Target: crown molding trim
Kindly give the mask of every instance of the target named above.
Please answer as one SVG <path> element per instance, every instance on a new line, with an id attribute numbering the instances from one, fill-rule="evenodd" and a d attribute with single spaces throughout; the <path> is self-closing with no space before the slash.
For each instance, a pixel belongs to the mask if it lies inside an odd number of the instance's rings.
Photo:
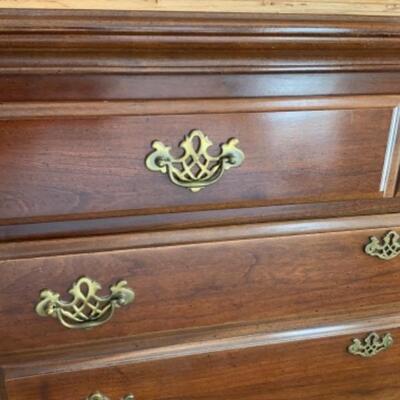
<path id="1" fill-rule="evenodd" d="M 0 73 L 56 72 L 61 73 L 182 73 L 308 71 L 383 71 L 400 69 L 400 53 L 394 50 L 400 49 L 400 17 L 324 17 L 314 18 L 296 15 L 274 16 L 257 14 L 140 12 L 42 10 L 22 10 L 2 9 L 0 13 Z"/>

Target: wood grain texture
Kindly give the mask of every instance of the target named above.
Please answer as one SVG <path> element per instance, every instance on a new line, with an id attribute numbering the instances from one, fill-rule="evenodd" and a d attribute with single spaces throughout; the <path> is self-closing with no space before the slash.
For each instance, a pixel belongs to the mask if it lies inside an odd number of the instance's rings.
<path id="1" fill-rule="evenodd" d="M 160 75 L 86 74 L 71 73 L 67 74 L 2 74 L 0 68 L 0 82 L 3 89 L 0 93 L 0 100 L 6 109 L 10 103 L 18 103 L 21 108 L 28 108 L 31 101 L 37 104 L 59 102 L 52 107 L 62 108 L 62 102 L 66 107 L 63 113 L 68 113 L 68 106 L 82 102 L 98 102 L 119 101 L 128 102 L 144 100 L 160 101 L 181 100 L 180 105 L 184 104 L 186 99 L 195 100 L 193 104 L 185 107 L 192 109 L 199 109 L 199 100 L 203 102 L 202 108 L 210 108 L 204 103 L 204 99 L 234 100 L 231 104 L 238 103 L 243 107 L 244 100 L 252 98 L 268 98 L 271 104 L 280 101 L 283 97 L 292 104 L 312 96 L 307 102 L 311 103 L 317 98 L 325 104 L 336 104 L 336 110 L 341 100 L 344 108 L 350 108 L 345 99 L 362 95 L 362 99 L 355 98 L 355 103 L 362 108 L 364 103 L 380 108 L 379 102 L 391 107 L 400 90 L 400 83 L 397 72 L 373 72 L 317 73 L 313 71 L 290 73 L 258 74 L 227 74 L 222 75 L 210 74 L 178 75 L 172 74 Z M 113 105 L 103 104 L 103 111 Z M 142 109 L 152 106 L 148 105 L 142 104 Z M 338 95 L 339 99 L 329 97 Z"/>
<path id="2" fill-rule="evenodd" d="M 74 373 L 42 375 L 32 376 L 25 379 L 10 380 L 6 382 L 9 398 L 13 400 L 35 400 L 39 398 L 49 400 L 57 400 L 63 397 L 72 398 L 84 398 L 98 389 L 113 399 L 118 399 L 130 392 L 136 397 L 145 400 L 163 399 L 174 400 L 187 399 L 194 400 L 200 398 L 206 400 L 241 399 L 263 400 L 267 397 L 276 400 L 307 400 L 311 399 L 350 400 L 357 400 L 361 398 L 371 400 L 395 400 L 400 389 L 397 368 L 400 358 L 399 346 L 396 342 L 400 329 L 395 329 L 391 332 L 395 340 L 395 346 L 368 361 L 348 354 L 346 350 L 355 336 L 349 335 L 326 339 L 302 341 L 286 344 L 227 351 L 141 363 Z M 368 332 L 356 336 L 362 339 Z"/>
<path id="3" fill-rule="evenodd" d="M 236 240 L 244 240 L 261 238 L 335 232 L 375 229 L 389 229 L 394 226 L 400 226 L 400 214 L 391 214 L 382 215 L 371 215 L 341 218 L 311 219 L 273 223 L 241 224 L 237 223 L 233 225 L 220 227 L 171 230 L 136 233 L 104 235 L 58 239 L 5 242 L 0 244 L 0 260 L 14 260 L 86 253 L 99 253 L 108 251 L 137 249 L 205 243 L 213 243 Z M 255 210 L 257 216 L 260 210 Z"/>
<path id="4" fill-rule="evenodd" d="M 214 1 L 202 0 L 119 0 L 115 1 L 103 0 L 64 0 L 55 2 L 50 0 L 0 0 L 0 7 L 7 8 L 38 8 L 61 9 L 93 9 L 116 10 L 139 10 L 162 11 L 196 11 L 219 12 L 246 12 L 269 13 L 332 14 L 369 15 L 400 15 L 400 3 L 396 0 L 301 0 L 277 0 L 273 1 L 255 0 L 218 0 Z"/>
<path id="5" fill-rule="evenodd" d="M 0 72 L 5 73 L 100 73 L 203 73 L 305 71 L 389 71 L 400 70 L 399 53 L 393 50 L 400 48 L 399 18 L 367 17 L 352 18 L 338 17 L 322 17 L 317 19 L 303 16 L 282 17 L 257 14 L 239 14 L 171 13 L 70 11 L 58 10 L 12 10 L 0 9 Z"/>
<path id="6" fill-rule="evenodd" d="M 383 400 L 398 399 L 398 361 L 400 257 L 387 262 L 365 255 L 364 247 L 370 238 L 400 227 L 398 108 L 400 88 L 400 18 L 252 14 L 0 9 L 0 294 L 0 400 L 83 399 L 97 390 L 116 400 L 132 391 L 138 400 L 245 400 Z M 154 138 L 174 147 L 192 129 L 202 129 L 217 145 L 236 136 L 247 157 L 243 167 L 229 171 L 219 183 L 195 195 L 171 184 L 165 176 L 147 171 L 143 163 Z M 68 288 L 84 274 L 101 283 L 105 295 L 110 285 L 125 278 L 137 295 L 134 303 L 119 309 L 108 324 L 88 331 L 68 330 L 54 319 L 40 317 L 34 312 L 42 289 L 52 289 L 68 300 Z M 352 337 L 363 337 L 372 330 L 396 335 L 393 349 L 368 361 L 345 354 Z M 282 6 L 298 10 L 291 2 L 263 2 L 264 9 Z M 328 3 L 305 0 L 300 7 L 324 7 Z M 361 5 L 367 14 L 380 2 L 372 0 Z M 243 2 L 222 0 L 232 11 Z M 348 13 L 355 3 L 337 1 Z M 157 1 L 159 9 L 172 4 L 169 0 Z M 397 14 L 399 4 L 393 0 L 391 13 Z"/>
<path id="7" fill-rule="evenodd" d="M 257 224 L 309 218 L 312 222 L 316 218 L 332 218 L 379 214 L 382 221 L 386 221 L 384 214 L 391 213 L 392 222 L 385 225 L 389 226 L 395 224 L 395 215 L 400 209 L 400 198 L 387 199 L 348 201 L 319 202 L 311 204 L 297 204 L 260 207 L 220 209 L 203 211 L 153 214 L 132 216 L 128 213 L 117 216 L 101 218 L 62 219 L 46 222 L 26 223 L 22 224 L 0 225 L 0 233 L 1 247 L 0 258 L 25 257 L 29 254 L 42 254 L 41 246 L 31 248 L 32 240 L 42 239 L 36 243 L 41 245 L 44 239 L 59 238 L 90 237 L 96 235 L 98 242 L 103 244 L 110 234 L 133 234 L 137 235 L 150 232 L 182 229 L 186 231 L 189 229 L 223 227 L 228 233 L 233 225 L 243 224 L 252 232 L 248 224 Z M 13 241 L 27 240 L 26 252 L 21 252 L 21 248 L 15 250 Z M 58 249 L 44 246 L 48 254 L 57 253 Z M 63 251 L 68 253 L 67 248 Z"/>
<path id="8" fill-rule="evenodd" d="M 318 316 L 306 320 L 292 321 L 283 319 L 279 321 L 266 323 L 261 322 L 253 323 L 226 324 L 216 327 L 194 328 L 178 332 L 164 332 L 160 334 L 141 335 L 128 338 L 120 338 L 117 342 L 110 340 L 95 342 L 88 347 L 87 343 L 69 346 L 63 346 L 44 351 L 32 351 L 25 353 L 4 354 L 0 355 L 0 360 L 4 374 L 4 381 L 27 378 L 35 375 L 56 374 L 91 370 L 101 368 L 117 367 L 123 365 L 132 364 L 234 350 L 238 350 L 266 346 L 347 335 L 362 336 L 365 332 L 392 331 L 400 326 L 400 319 L 396 305 L 385 306 L 385 314 L 380 314 L 380 308 L 375 309 L 377 316 L 371 316 L 375 311 L 371 308 L 367 310 L 360 310 L 351 315 L 339 314 L 332 316 Z"/>
<path id="9" fill-rule="evenodd" d="M 346 193 L 325 194 L 321 181 L 310 180 L 322 188 L 301 198 L 277 196 L 268 203 L 262 197 L 269 189 L 252 186 L 245 200 L 224 201 L 231 195 L 220 188 L 218 203 L 186 204 L 179 210 L 173 207 L 133 208 L 131 179 L 142 166 L 138 157 L 135 171 L 127 156 L 114 159 L 119 147 L 111 145 L 121 138 L 121 144 L 129 145 L 128 131 L 118 134 L 109 146 L 103 146 L 100 141 L 108 137 L 104 131 L 99 136 L 99 156 L 109 160 L 107 178 L 99 177 L 104 171 L 90 154 L 85 153 L 86 161 L 78 157 L 65 168 L 76 179 L 84 163 L 85 179 L 79 185 L 65 176 L 70 187 L 60 188 L 60 167 L 47 176 L 45 161 L 52 169 L 57 160 L 46 148 L 66 150 L 68 128 L 78 116 L 86 122 L 81 128 L 76 120 L 75 137 L 80 129 L 89 129 L 90 134 L 82 136 L 77 148 L 95 136 L 95 131 L 108 117 L 116 116 L 110 124 L 114 126 L 121 116 L 141 115 L 161 121 L 160 115 L 179 118 L 173 112 L 203 123 L 211 113 L 239 119 L 249 112 L 249 120 L 265 111 L 272 114 L 279 111 L 319 110 L 310 121 L 314 133 L 325 130 L 324 120 L 316 118 L 329 110 L 349 110 L 346 124 L 330 117 L 328 133 L 337 127 L 353 132 L 353 113 L 372 108 L 374 116 L 396 106 L 400 85 L 398 77 L 400 32 L 397 18 L 368 18 L 280 16 L 226 14 L 40 11 L 0 10 L 0 78 L 3 126 L 22 127 L 25 133 L 34 118 L 43 120 L 33 122 L 32 127 L 47 126 L 39 136 L 47 142 L 40 149 L 39 162 L 33 170 L 20 164 L 24 177 L 13 184 L 24 199 L 6 194 L 3 204 L 25 219 L 3 218 L 0 233 L 2 240 L 136 231 L 141 230 L 223 225 L 301 218 L 395 212 L 399 212 L 399 198 L 381 200 L 381 192 L 371 193 L 372 186 L 378 187 L 378 163 L 383 163 L 383 124 L 390 124 L 376 117 L 371 125 L 366 118 L 368 140 L 357 148 L 348 142 L 346 160 L 353 150 L 361 154 L 368 143 L 367 156 L 375 159 L 372 171 L 366 162 L 342 163 L 340 176 L 344 177 L 351 170 L 347 188 L 337 179 L 335 188 Z M 396 157 L 391 157 L 385 168 L 389 175 L 390 190 L 382 189 L 388 197 L 396 196 Z M 104 189 L 104 183 L 112 178 L 112 171 L 121 175 L 109 188 L 121 183 L 125 193 Z M 334 180 L 327 164 L 319 176 Z M 47 191 L 53 192 L 49 198 L 58 210 L 48 211 Z M 40 170 L 41 177 L 34 188 L 30 177 Z M 377 131 L 378 143 L 372 145 L 373 129 Z M 283 158 L 271 160 L 284 169 Z M 356 194 L 360 182 L 368 191 Z M 23 141 L 30 135 L 20 132 L 17 136 Z M 297 127 L 288 120 L 293 136 Z M 13 145 L 10 137 L 11 147 L 5 152 L 12 157 Z M 242 127 L 252 129 L 251 123 L 242 123 Z M 31 199 L 26 201 L 24 186 Z M 81 206 L 87 210 L 84 214 L 79 211 Z M 185 125 L 178 129 L 193 129 Z M 27 212 L 18 212 L 26 206 Z M 362 180 L 362 173 L 369 177 Z M 44 180 L 50 179 L 50 187 Z"/>
<path id="10" fill-rule="evenodd" d="M 358 96 L 347 96 L 280 97 L 272 98 L 237 98 L 211 99 L 171 100 L 131 101 L 96 101 L 70 102 L 66 101 L 58 102 L 9 102 L 0 104 L 0 120 L 24 120 L 75 117 L 130 116 L 152 115 L 156 116 L 163 115 L 218 114 L 250 113 L 309 110 L 346 110 L 394 108 L 392 122 L 393 138 L 396 142 L 398 122 L 398 112 L 396 108 L 400 103 L 400 95 L 382 95 Z M 395 149 L 390 152 L 390 159 L 393 152 L 396 153 Z"/>
<path id="11" fill-rule="evenodd" d="M 372 235 L 382 235 L 388 229 L 373 229 L 360 231 L 288 236 L 187 245 L 178 245 L 89 254 L 70 255 L 0 262 L 2 278 L 0 285 L 0 353 L 31 350 L 91 342 L 102 339 L 116 339 L 153 332 L 175 331 L 197 327 L 215 326 L 228 323 L 271 322 L 284 319 L 292 323 L 314 317 L 341 314 L 372 310 L 371 316 L 383 313 L 386 307 L 400 304 L 398 289 L 400 277 L 398 258 L 387 263 L 365 254 L 363 248 Z M 135 303 L 118 311 L 111 322 L 99 328 L 87 331 L 71 331 L 61 326 L 55 319 L 38 317 L 33 310 L 41 290 L 47 288 L 61 293 L 64 298 L 72 283 L 84 274 L 101 283 L 105 287 L 123 278 L 136 291 Z M 13 320 L 13 327 L 11 331 L 9 320 Z M 41 336 L 46 331 L 46 340 Z M 29 325 L 29 335 L 25 334 Z"/>
<path id="12" fill-rule="evenodd" d="M 305 111 L 273 113 L 185 115 L 176 115 L 141 117 L 23 121 L 0 121 L 0 153 L 0 190 L 3 200 L 0 205 L 0 223 L 50 221 L 61 216 L 66 219 L 70 216 L 110 216 L 129 210 L 131 214 L 150 214 L 156 212 L 194 211 L 207 209 L 257 206 L 335 200 L 349 200 L 381 198 L 380 185 L 392 110 L 369 110 Z M 154 140 L 159 140 L 175 149 L 184 136 L 194 129 L 200 129 L 217 145 L 235 136 L 246 156 L 244 164 L 225 173 L 220 182 L 197 193 L 173 185 L 165 175 L 146 170 L 144 162 Z"/>

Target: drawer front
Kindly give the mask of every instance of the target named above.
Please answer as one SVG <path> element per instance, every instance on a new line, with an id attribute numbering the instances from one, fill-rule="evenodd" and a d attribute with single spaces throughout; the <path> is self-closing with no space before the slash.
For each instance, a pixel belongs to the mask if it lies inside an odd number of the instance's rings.
<path id="1" fill-rule="evenodd" d="M 111 400 L 129 399 L 128 394 L 134 395 L 136 400 L 220 400 L 224 399 L 241 400 L 318 400 L 322 399 L 337 400 L 382 400 L 397 399 L 399 394 L 398 366 L 400 361 L 399 329 L 391 331 L 393 342 L 390 347 L 385 333 L 378 334 L 377 343 L 383 350 L 374 356 L 366 358 L 347 352 L 355 337 L 364 345 L 368 334 L 362 333 L 355 335 L 304 341 L 189 356 L 135 363 L 127 365 L 61 374 L 39 375 L 23 379 L 9 380 L 6 384 L 10 400 L 45 400 L 74 399 L 103 400 L 103 398 L 89 397 L 98 391 Z M 386 345 L 381 344 L 386 340 Z"/>
<path id="2" fill-rule="evenodd" d="M 298 321 L 311 317 L 334 316 L 338 314 L 350 315 L 362 311 L 374 310 L 374 316 L 389 305 L 393 308 L 400 307 L 400 257 L 385 261 L 364 252 L 364 247 L 372 235 L 382 236 L 387 230 L 373 229 L 359 231 L 298 235 L 208 243 L 173 245 L 169 246 L 82 254 L 53 256 L 4 261 L 0 263 L 1 276 L 0 287 L 0 353 L 98 340 L 125 337 L 154 332 L 170 331 L 231 323 L 265 321 L 292 320 L 294 326 Z M 82 277 L 87 277 L 99 283 L 104 288 L 85 297 L 101 310 L 112 305 L 115 309 L 112 314 L 110 308 L 92 329 L 70 329 L 58 318 L 44 317 L 46 306 L 51 307 L 51 301 L 34 311 L 37 304 L 47 298 L 59 294 L 58 300 L 65 304 L 75 298 L 82 299 L 82 294 L 68 291 Z M 65 305 L 66 312 L 74 312 L 77 319 L 72 325 L 78 325 L 82 315 Z M 57 242 L 49 241 L 47 246 L 57 246 Z M 120 239 L 117 235 L 114 239 L 116 247 Z M 115 285 L 113 291 L 108 290 L 110 285 Z M 94 301 L 95 294 L 102 298 Z"/>
<path id="3" fill-rule="evenodd" d="M 256 110 L 273 108 L 270 103 L 261 101 L 255 103 L 250 100 L 230 101 L 216 100 L 205 108 L 203 101 L 188 101 L 173 106 L 173 102 L 132 105 L 125 113 L 152 114 L 162 113 L 166 115 L 108 116 L 66 118 L 62 114 L 52 118 L 50 109 L 46 118 L 9 120 L 0 120 L 0 197 L 0 224 L 64 220 L 100 216 L 115 216 L 258 206 L 339 200 L 382 199 L 381 181 L 392 113 L 391 108 L 372 109 L 332 109 L 322 110 L 304 109 L 304 104 L 291 99 L 291 111 L 263 112 Z M 196 177 L 180 172 L 169 176 L 167 167 L 156 166 L 159 155 L 146 165 L 146 159 L 154 150 L 154 142 L 171 147 L 170 156 L 177 161 L 184 152 L 178 145 L 195 129 L 201 130 L 214 145 L 207 150 L 205 146 L 196 154 L 197 143 L 189 143 L 188 157 L 174 165 L 177 170 L 189 169 Z M 232 148 L 239 149 L 245 158 L 233 161 Z M 333 104 L 328 98 L 322 107 L 341 107 L 340 100 Z M 227 152 L 220 157 L 221 145 L 231 140 Z M 117 113 L 115 104 L 111 110 L 102 109 L 96 113 Z M 203 158 L 211 156 L 218 160 L 205 165 Z M 193 165 L 193 152 L 200 159 L 201 165 Z M 200 181 L 202 186 L 195 192 L 189 190 Z M 222 163 L 225 156 L 225 167 L 213 168 L 214 164 Z M 305 100 L 309 108 L 316 107 L 315 103 Z M 60 114 L 69 112 L 58 105 Z M 222 111 L 212 113 L 213 107 Z M 349 107 L 348 101 L 343 107 Z"/>

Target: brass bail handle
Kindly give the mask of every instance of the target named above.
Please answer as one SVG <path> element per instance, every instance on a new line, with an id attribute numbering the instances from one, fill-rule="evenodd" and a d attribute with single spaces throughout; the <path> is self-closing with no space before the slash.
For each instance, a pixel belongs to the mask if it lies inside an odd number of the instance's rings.
<path id="1" fill-rule="evenodd" d="M 353 355 L 362 357 L 366 358 L 370 358 L 375 356 L 381 352 L 386 350 L 390 348 L 393 344 L 394 340 L 391 334 L 389 332 L 381 337 L 378 333 L 372 332 L 366 338 L 362 340 L 358 339 L 353 339 L 353 343 L 348 347 L 348 352 Z"/>
<path id="2" fill-rule="evenodd" d="M 182 156 L 177 158 L 173 157 L 170 152 L 171 148 L 157 139 L 152 144 L 153 151 L 146 158 L 145 163 L 148 170 L 155 172 L 159 172 L 168 176 L 169 180 L 174 184 L 180 187 L 186 188 L 193 192 L 198 192 L 204 188 L 213 184 L 220 180 L 226 171 L 234 167 L 239 167 L 243 162 L 245 157 L 243 151 L 238 148 L 239 140 L 235 138 L 231 138 L 225 143 L 220 146 L 220 152 L 218 156 L 213 156 L 209 154 L 209 149 L 213 144 L 209 138 L 200 130 L 194 130 L 187 134 L 179 145 L 183 152 Z"/>
<path id="3" fill-rule="evenodd" d="M 72 296 L 72 301 L 67 301 L 61 300 L 61 295 L 51 290 L 47 289 L 42 290 L 40 294 L 40 300 L 36 307 L 36 313 L 42 317 L 52 317 L 56 319 L 65 327 L 71 329 L 87 329 L 96 327 L 105 323 L 111 319 L 116 309 L 127 305 L 133 302 L 135 297 L 134 291 L 128 287 L 126 281 L 120 281 L 110 287 L 110 294 L 107 296 L 99 296 L 97 292 L 101 290 L 101 285 L 88 277 L 83 277 L 74 282 L 68 293 Z"/>
<path id="4" fill-rule="evenodd" d="M 383 260 L 390 260 L 400 255 L 400 237 L 397 232 L 393 230 L 385 234 L 381 239 L 374 236 L 370 238 L 369 243 L 365 247 L 365 253 L 371 256 L 377 257 Z"/>

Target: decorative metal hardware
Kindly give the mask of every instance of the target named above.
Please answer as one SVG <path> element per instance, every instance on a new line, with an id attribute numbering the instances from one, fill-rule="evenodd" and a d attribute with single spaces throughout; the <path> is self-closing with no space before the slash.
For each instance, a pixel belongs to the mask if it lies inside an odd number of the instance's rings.
<path id="1" fill-rule="evenodd" d="M 390 231 L 384 236 L 381 241 L 375 236 L 370 238 L 370 242 L 365 246 L 365 251 L 368 255 L 375 256 L 379 258 L 384 260 L 388 260 L 392 259 L 396 257 L 400 254 L 400 237 L 398 233 L 394 231 Z"/>
<path id="2" fill-rule="evenodd" d="M 40 292 L 40 301 L 36 307 L 37 314 L 42 317 L 52 317 L 58 319 L 64 327 L 74 329 L 89 329 L 103 324 L 110 320 L 114 313 L 115 309 L 133 302 L 135 295 L 133 291 L 127 285 L 127 281 L 121 281 L 110 287 L 111 295 L 104 297 L 98 296 L 97 292 L 102 289 L 100 284 L 87 277 L 83 277 L 74 283 L 68 293 L 73 297 L 71 302 L 60 300 L 60 294 L 47 289 Z"/>
<path id="3" fill-rule="evenodd" d="M 208 150 L 213 144 L 207 136 L 199 130 L 192 130 L 182 141 L 179 146 L 184 152 L 182 156 L 178 158 L 173 157 L 170 153 L 171 147 L 165 145 L 160 141 L 157 140 L 152 143 L 153 152 L 146 157 L 146 167 L 151 171 L 160 172 L 168 175 L 171 182 L 178 186 L 187 188 L 193 192 L 198 192 L 203 188 L 212 184 L 218 181 L 226 171 L 233 167 L 239 167 L 242 163 L 245 157 L 243 152 L 235 146 L 240 142 L 237 138 L 232 138 L 220 146 L 220 154 L 216 157 L 209 154 Z"/>
<path id="4" fill-rule="evenodd" d="M 353 344 L 348 347 L 348 350 L 350 354 L 368 358 L 372 357 L 385 350 L 392 346 L 394 341 L 390 333 L 386 334 L 381 338 L 377 333 L 374 332 L 370 334 L 362 341 L 358 339 L 353 339 Z"/>
<path id="5" fill-rule="evenodd" d="M 93 394 L 86 398 L 86 400 L 110 400 L 109 398 L 99 392 L 97 392 Z M 120 399 L 123 400 L 135 400 L 134 396 L 131 394 L 130 394 Z"/>

